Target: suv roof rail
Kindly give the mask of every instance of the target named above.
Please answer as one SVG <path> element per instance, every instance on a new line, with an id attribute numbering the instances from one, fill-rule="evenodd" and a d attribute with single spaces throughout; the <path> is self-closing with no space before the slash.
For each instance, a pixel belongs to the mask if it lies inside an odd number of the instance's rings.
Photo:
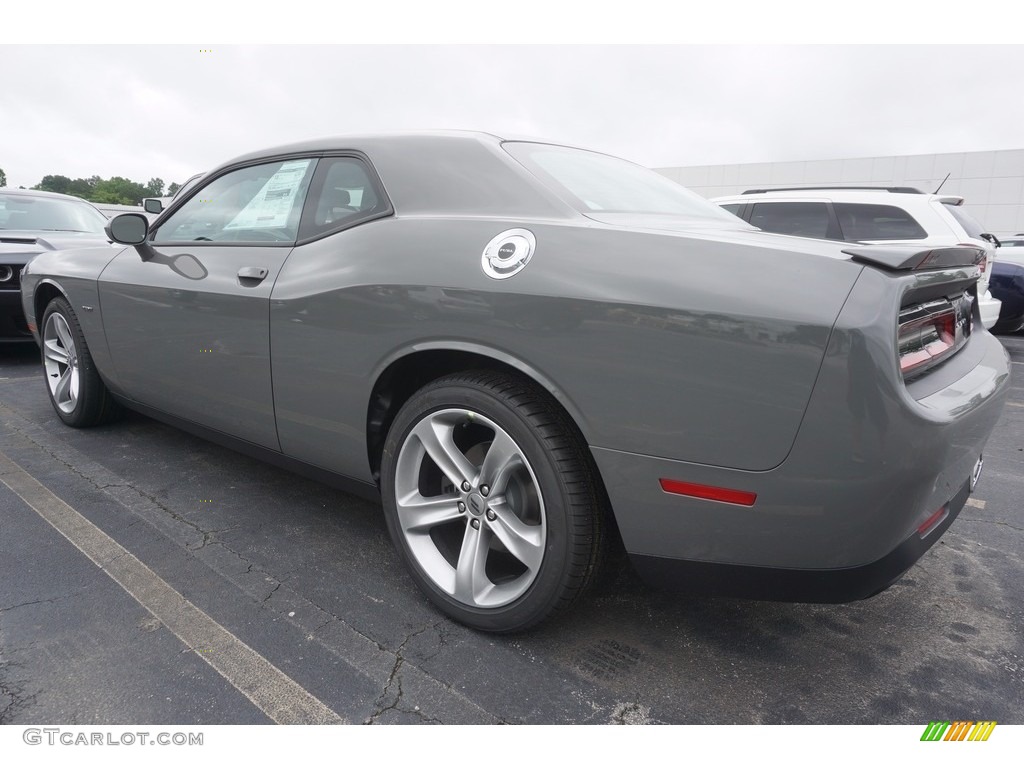
<path id="1" fill-rule="evenodd" d="M 760 194 L 770 192 L 781 191 L 828 190 L 871 190 L 886 191 L 892 193 L 917 194 L 926 194 L 917 188 L 897 186 L 890 187 L 878 186 L 858 186 L 839 185 L 835 186 L 812 186 L 798 187 L 768 188 L 748 189 L 741 194 Z"/>

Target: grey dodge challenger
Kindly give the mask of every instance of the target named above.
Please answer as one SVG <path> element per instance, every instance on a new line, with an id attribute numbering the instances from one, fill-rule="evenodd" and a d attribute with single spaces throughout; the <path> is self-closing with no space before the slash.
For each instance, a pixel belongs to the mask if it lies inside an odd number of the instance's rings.
<path id="1" fill-rule="evenodd" d="M 834 603 L 868 597 L 890 585 L 934 543 L 958 515 L 980 474 L 984 446 L 999 417 L 1009 387 L 1008 355 L 980 323 L 975 297 L 981 250 L 835 243 L 764 233 L 650 170 L 603 154 L 552 144 L 456 132 L 331 138 L 249 153 L 215 169 L 150 224 L 140 213 L 117 216 L 106 231 L 121 246 L 42 253 L 23 270 L 22 306 L 41 349 L 48 393 L 59 419 L 74 428 L 102 424 L 124 406 L 382 501 L 388 529 L 413 580 L 439 609 L 471 627 L 504 632 L 526 629 L 575 603 L 619 543 L 649 581 L 698 592 Z"/>

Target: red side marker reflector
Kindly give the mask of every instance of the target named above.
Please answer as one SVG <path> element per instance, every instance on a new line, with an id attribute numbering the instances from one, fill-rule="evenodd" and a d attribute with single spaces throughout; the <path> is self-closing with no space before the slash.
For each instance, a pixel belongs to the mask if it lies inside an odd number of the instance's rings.
<path id="1" fill-rule="evenodd" d="M 697 484 L 662 478 L 660 484 L 663 490 L 668 493 L 729 503 L 746 506 L 752 506 L 757 498 L 755 493 Z"/>
<path id="2" fill-rule="evenodd" d="M 28 322 L 30 323 L 27 323 L 28 328 L 31 332 L 35 332 L 37 331 L 37 327 L 35 323 Z"/>
<path id="3" fill-rule="evenodd" d="M 943 505 L 926 520 L 917 529 L 919 536 L 923 537 L 942 520 L 945 518 L 947 510 L 947 506 Z"/>

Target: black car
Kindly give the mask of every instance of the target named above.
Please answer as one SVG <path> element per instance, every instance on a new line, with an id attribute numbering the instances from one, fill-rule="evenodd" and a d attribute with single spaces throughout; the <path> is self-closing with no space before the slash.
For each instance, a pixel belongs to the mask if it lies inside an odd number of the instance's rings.
<path id="1" fill-rule="evenodd" d="M 74 248 L 109 245 L 109 241 L 103 231 L 108 219 L 96 208 L 78 197 L 32 190 L 0 188 L 0 342 L 33 341 L 21 306 L 20 295 L 20 274 L 23 267 L 40 252 Z"/>

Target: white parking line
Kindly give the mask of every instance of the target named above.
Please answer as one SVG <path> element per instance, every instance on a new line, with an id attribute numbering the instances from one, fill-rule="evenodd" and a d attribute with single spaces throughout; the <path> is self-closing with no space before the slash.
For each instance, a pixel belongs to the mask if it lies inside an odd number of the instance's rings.
<path id="1" fill-rule="evenodd" d="M 973 507 L 979 509 L 985 509 L 986 505 L 985 501 L 973 498 L 968 498 L 965 504 L 968 506 Z"/>
<path id="2" fill-rule="evenodd" d="M 1007 405 L 1015 407 L 1019 407 L 1024 408 L 1024 403 L 1011 401 L 1007 401 Z"/>
<path id="3" fill-rule="evenodd" d="M 341 724 L 344 719 L 179 593 L 133 555 L 78 512 L 59 498 L 0 451 L 0 480 L 173 633 L 189 648 L 203 650 L 198 655 L 272 720 L 282 724 Z"/>

